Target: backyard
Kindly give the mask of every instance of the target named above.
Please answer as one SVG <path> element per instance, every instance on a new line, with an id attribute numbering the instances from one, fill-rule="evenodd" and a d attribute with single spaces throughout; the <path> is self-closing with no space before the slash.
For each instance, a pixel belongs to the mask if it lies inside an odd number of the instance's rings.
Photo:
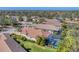
<path id="1" fill-rule="evenodd" d="M 36 43 L 36 42 L 28 40 L 25 38 L 19 35 L 12 34 L 11 37 L 13 37 L 15 41 L 16 40 L 26 51 L 31 52 L 56 52 L 57 49 L 45 46 L 41 46 L 37 44 Z"/>
<path id="2" fill-rule="evenodd" d="M 31 52 L 55 52 L 57 50 L 52 48 L 51 48 L 38 45 L 35 43 L 29 41 L 25 41 L 24 43 L 24 47 L 27 48 L 29 48 Z"/>

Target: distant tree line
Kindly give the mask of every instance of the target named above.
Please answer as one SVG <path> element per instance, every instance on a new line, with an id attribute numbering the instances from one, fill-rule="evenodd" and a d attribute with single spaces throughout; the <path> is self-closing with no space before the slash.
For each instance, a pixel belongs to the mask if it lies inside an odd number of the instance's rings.
<path id="1" fill-rule="evenodd" d="M 0 15 L 8 15 L 6 14 L 11 15 L 15 15 L 13 16 L 18 15 L 18 16 L 23 15 L 21 16 L 25 15 L 29 17 L 34 16 L 44 17 L 49 18 L 61 18 L 59 19 L 64 18 L 62 19 L 67 18 L 79 18 L 79 11 L 75 10 L 77 11 L 45 11 L 39 10 L 41 11 L 33 10 L 1 10 L 0 13 Z"/>

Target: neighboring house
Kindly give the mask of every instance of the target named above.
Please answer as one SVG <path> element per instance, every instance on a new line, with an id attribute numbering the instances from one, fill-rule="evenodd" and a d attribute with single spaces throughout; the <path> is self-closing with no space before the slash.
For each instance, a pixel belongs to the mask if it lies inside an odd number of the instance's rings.
<path id="1" fill-rule="evenodd" d="M 25 52 L 24 48 L 21 47 L 15 40 L 11 38 L 9 34 L 4 34 L 0 33 L 0 52 Z"/>
<path id="2" fill-rule="evenodd" d="M 37 28 L 42 30 L 51 31 L 49 32 L 60 31 L 61 29 L 61 22 L 59 20 L 55 19 L 46 19 L 46 21 L 40 24 L 32 24 L 31 26 L 35 28 Z"/>
<path id="3" fill-rule="evenodd" d="M 12 20 L 20 21 L 19 20 L 19 16 L 10 16 Z"/>
<path id="4" fill-rule="evenodd" d="M 0 28 L 2 28 L 2 25 L 0 25 Z"/>
<path id="5" fill-rule="evenodd" d="M 47 24 L 52 25 L 57 27 L 61 27 L 61 23 L 60 20 L 54 19 L 44 19 L 47 21 L 43 24 Z"/>
<path id="6" fill-rule="evenodd" d="M 31 38 L 35 38 L 35 39 L 39 37 L 40 36 L 48 37 L 51 33 L 50 32 L 39 29 L 31 27 L 25 27 L 21 29 L 21 32 Z"/>
<path id="7" fill-rule="evenodd" d="M 15 20 L 19 22 L 20 21 L 27 21 L 27 16 L 20 16 L 22 17 L 18 16 L 10 16 L 12 20 Z"/>
<path id="8" fill-rule="evenodd" d="M 27 16 L 22 16 L 24 22 L 25 21 L 26 23 L 27 19 Z"/>
<path id="9" fill-rule="evenodd" d="M 73 19 L 76 21 L 79 21 L 79 18 L 78 17 Z"/>
<path id="10" fill-rule="evenodd" d="M 36 19 L 36 20 L 41 18 L 38 16 L 31 16 L 31 19 Z"/>
<path id="11" fill-rule="evenodd" d="M 60 27 L 57 27 L 53 25 L 47 24 L 33 24 L 32 26 L 39 29 L 51 31 L 53 32 L 54 31 L 59 31 L 60 29 Z"/>
<path id="12" fill-rule="evenodd" d="M 36 16 L 31 16 L 32 22 L 37 24 L 41 23 L 44 19 L 42 17 Z"/>
<path id="13" fill-rule="evenodd" d="M 10 18 L 10 15 L 5 15 L 5 18 Z"/>

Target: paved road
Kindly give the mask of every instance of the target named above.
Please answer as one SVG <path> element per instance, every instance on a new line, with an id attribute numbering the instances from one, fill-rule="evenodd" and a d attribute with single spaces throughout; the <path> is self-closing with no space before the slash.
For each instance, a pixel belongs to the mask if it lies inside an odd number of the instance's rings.
<path id="1" fill-rule="evenodd" d="M 3 32 L 2 30 L 0 33 L 9 33 L 10 34 L 17 31 L 18 30 L 13 27 L 8 27 L 10 28 L 3 28 Z"/>

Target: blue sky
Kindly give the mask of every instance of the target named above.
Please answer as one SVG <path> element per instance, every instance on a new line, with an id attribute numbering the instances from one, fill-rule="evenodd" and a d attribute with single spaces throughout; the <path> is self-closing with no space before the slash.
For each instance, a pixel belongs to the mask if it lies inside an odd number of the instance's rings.
<path id="1" fill-rule="evenodd" d="M 79 10 L 79 7 L 0 7 L 0 10 L 55 10 L 64 11 L 69 10 L 67 11 L 72 10 Z"/>

